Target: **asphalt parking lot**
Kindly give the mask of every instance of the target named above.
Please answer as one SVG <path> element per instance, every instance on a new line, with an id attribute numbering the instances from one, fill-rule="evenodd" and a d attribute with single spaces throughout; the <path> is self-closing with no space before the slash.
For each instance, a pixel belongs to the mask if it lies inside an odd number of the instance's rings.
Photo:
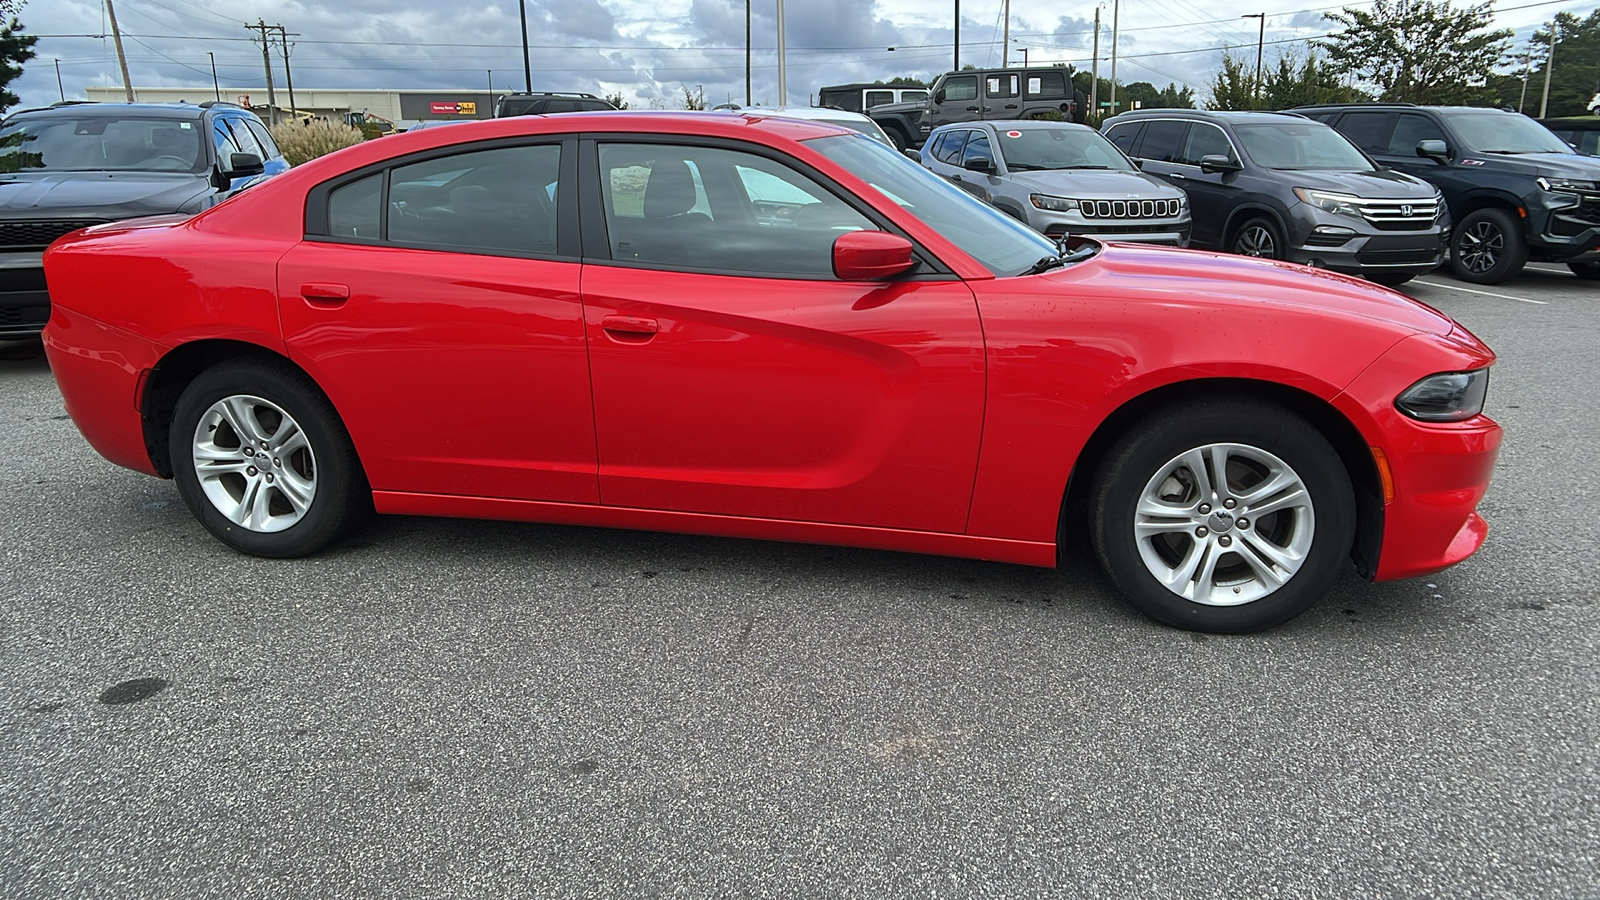
<path id="1" fill-rule="evenodd" d="M 1600 286 L 1543 265 L 1506 285 L 1480 289 L 1436 272 L 1407 288 L 1462 321 L 1499 352 L 1488 404 L 1508 434 L 1484 512 L 1492 527 L 1488 545 L 1466 564 L 1425 579 L 1372 586 L 1351 574 L 1311 613 L 1268 635 L 1213 638 L 1157 627 L 1124 607 L 1082 547 L 1057 571 L 887 553 L 586 529 L 420 519 L 383 519 L 341 549 L 307 561 L 263 561 L 228 552 L 193 521 L 172 486 L 107 464 L 76 433 L 36 346 L 0 350 L 0 897 L 1026 897 L 1600 896 Z"/>

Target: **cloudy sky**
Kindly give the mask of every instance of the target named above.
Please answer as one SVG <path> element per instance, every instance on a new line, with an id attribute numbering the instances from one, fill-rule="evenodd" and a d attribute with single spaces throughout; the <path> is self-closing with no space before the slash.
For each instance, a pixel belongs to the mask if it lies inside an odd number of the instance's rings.
<path id="1" fill-rule="evenodd" d="M 341 0 L 325 3 L 284 0 L 114 0 L 135 86 L 210 86 L 212 53 L 224 94 L 264 84 L 261 52 L 242 25 L 260 19 L 297 33 L 291 56 L 296 87 L 511 90 L 524 84 L 516 0 Z M 526 0 L 534 89 L 619 92 L 636 105 L 677 105 L 682 86 L 703 89 L 709 102 L 744 101 L 745 0 Z M 953 0 L 785 0 L 790 102 L 805 104 L 818 86 L 907 75 L 929 77 L 951 66 Z M 1238 7 L 1199 0 L 1124 0 L 1120 12 L 1118 80 L 1189 84 L 1203 98 L 1224 45 L 1255 51 L 1258 22 L 1221 11 Z M 12 88 L 26 107 L 59 100 L 56 60 L 66 98 L 83 98 L 85 86 L 120 84 L 108 23 L 100 0 L 30 0 L 20 15 L 29 32 L 41 35 L 35 58 Z M 1094 4 L 1065 4 L 1057 0 L 1012 0 L 1013 62 L 1061 61 L 1089 68 Z M 1321 16 L 1330 0 L 1259 0 L 1248 8 L 1266 12 L 1267 60 L 1281 48 L 1303 50 L 1303 39 L 1327 32 Z M 982 66 L 1001 64 L 1001 0 L 962 0 L 962 62 Z M 753 14 L 753 90 L 756 103 L 777 104 L 775 0 L 749 0 Z M 1595 0 L 1498 0 L 1498 25 L 1516 29 L 1520 41 L 1558 10 L 1588 13 Z M 1102 56 L 1109 56 L 1112 2 L 1102 4 Z M 282 85 L 281 60 L 274 56 L 275 73 Z"/>

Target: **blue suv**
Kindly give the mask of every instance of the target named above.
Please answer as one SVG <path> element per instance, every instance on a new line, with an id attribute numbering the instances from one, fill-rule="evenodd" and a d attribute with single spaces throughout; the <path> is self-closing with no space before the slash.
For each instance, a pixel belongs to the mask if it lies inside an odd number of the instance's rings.
<path id="1" fill-rule="evenodd" d="M 68 102 L 12 114 L 0 123 L 0 340 L 37 336 L 49 318 L 49 301 L 42 264 L 43 251 L 53 240 L 83 227 L 134 217 L 201 211 L 257 180 L 290 168 L 259 118 L 249 110 L 229 103 L 149 104 Z"/>

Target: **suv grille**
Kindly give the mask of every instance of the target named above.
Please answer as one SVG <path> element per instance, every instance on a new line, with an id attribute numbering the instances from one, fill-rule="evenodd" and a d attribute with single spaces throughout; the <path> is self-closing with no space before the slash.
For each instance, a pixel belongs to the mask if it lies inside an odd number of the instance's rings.
<path id="1" fill-rule="evenodd" d="M 1172 218 L 1178 216 L 1181 210 L 1181 201 L 1176 199 L 1162 200 L 1079 200 L 1082 215 L 1087 218 L 1126 219 L 1153 218 Z"/>
<path id="2" fill-rule="evenodd" d="M 1439 210 L 1438 204 L 1434 199 L 1420 200 L 1395 200 L 1362 198 L 1354 202 L 1364 218 L 1380 230 L 1403 231 L 1426 230 L 1432 227 Z"/>
<path id="3" fill-rule="evenodd" d="M 56 239 L 78 229 L 105 223 L 111 220 L 99 219 L 75 219 L 73 220 L 52 220 L 9 222 L 0 222 L 0 247 L 23 249 L 28 248 L 43 249 Z"/>

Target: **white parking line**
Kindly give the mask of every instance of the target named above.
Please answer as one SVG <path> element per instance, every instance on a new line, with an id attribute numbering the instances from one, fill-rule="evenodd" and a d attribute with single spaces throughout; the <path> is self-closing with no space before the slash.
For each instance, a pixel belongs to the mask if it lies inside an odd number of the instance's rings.
<path id="1" fill-rule="evenodd" d="M 1417 279 L 1415 283 L 1443 289 L 1503 299 L 1515 300 L 1526 303 L 1541 305 L 1548 305 L 1548 301 L 1544 301 L 1491 292 L 1469 289 L 1452 285 Z"/>

